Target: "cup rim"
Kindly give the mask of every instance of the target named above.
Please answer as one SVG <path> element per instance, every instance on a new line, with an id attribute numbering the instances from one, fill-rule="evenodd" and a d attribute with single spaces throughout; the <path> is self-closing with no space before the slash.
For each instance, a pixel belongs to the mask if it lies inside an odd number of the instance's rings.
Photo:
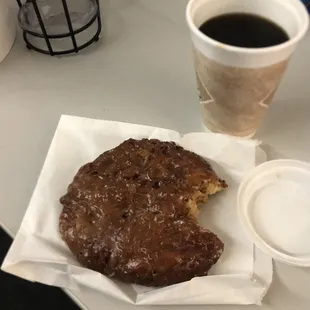
<path id="1" fill-rule="evenodd" d="M 299 0 L 295 0 L 294 4 L 300 8 L 302 12 L 303 16 L 302 17 L 305 21 L 297 35 L 296 35 L 285 42 L 280 44 L 268 47 L 257 48 L 253 48 L 239 47 L 226 44 L 215 40 L 209 37 L 202 33 L 194 23 L 191 17 L 191 12 L 192 6 L 196 0 L 190 0 L 186 7 L 186 20 L 189 27 L 191 31 L 203 41 L 208 43 L 214 47 L 225 47 L 225 50 L 238 53 L 249 54 L 261 54 L 271 52 L 276 52 L 290 46 L 295 44 L 303 38 L 307 31 L 309 26 L 309 17 L 308 12 L 306 8 L 303 3 Z"/>

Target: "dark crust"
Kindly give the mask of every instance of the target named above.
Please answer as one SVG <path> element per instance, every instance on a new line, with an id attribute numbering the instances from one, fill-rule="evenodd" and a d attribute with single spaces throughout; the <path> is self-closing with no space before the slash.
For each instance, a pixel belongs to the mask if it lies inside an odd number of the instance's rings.
<path id="1" fill-rule="evenodd" d="M 196 219 L 191 215 L 188 205 L 189 201 L 197 201 L 197 192 L 205 182 L 214 184 L 219 190 L 227 186 L 224 181 L 219 179 L 209 164 L 201 157 L 171 142 L 144 139 L 140 140 L 129 139 L 117 147 L 100 155 L 96 160 L 81 167 L 68 188 L 68 192 L 60 199 L 63 209 L 60 218 L 60 232 L 63 239 L 82 265 L 108 276 L 127 282 L 150 286 L 165 286 L 189 280 L 194 277 L 207 275 L 212 265 L 216 263 L 222 252 L 224 246 L 220 239 L 210 231 L 199 226 Z"/>

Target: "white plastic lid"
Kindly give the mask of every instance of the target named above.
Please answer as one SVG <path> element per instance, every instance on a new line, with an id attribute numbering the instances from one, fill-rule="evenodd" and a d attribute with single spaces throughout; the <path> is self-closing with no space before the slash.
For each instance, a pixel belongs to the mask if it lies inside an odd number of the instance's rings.
<path id="1" fill-rule="evenodd" d="M 239 187 L 238 196 L 238 210 L 239 218 L 246 232 L 256 246 L 276 259 L 293 265 L 306 267 L 310 267 L 310 164 L 304 162 L 293 160 L 273 160 L 260 165 L 253 169 L 244 179 Z"/>

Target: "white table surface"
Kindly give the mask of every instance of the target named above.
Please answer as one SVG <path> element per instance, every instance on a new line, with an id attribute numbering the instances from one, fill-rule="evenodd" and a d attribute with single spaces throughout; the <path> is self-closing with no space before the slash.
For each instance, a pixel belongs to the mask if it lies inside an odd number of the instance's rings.
<path id="1" fill-rule="evenodd" d="M 13 235 L 17 232 L 33 190 L 58 121 L 61 114 L 68 114 L 152 125 L 174 129 L 183 133 L 202 130 L 192 60 L 190 39 L 184 17 L 186 0 L 104 0 L 101 5 L 105 16 L 103 38 L 99 43 L 77 56 L 57 58 L 41 55 L 26 49 L 20 34 L 10 54 L 0 66 L 0 221 L 5 229 Z M 310 161 L 310 33 L 308 33 L 292 60 L 287 73 L 276 96 L 268 114 L 256 137 L 273 146 L 287 157 Z M 263 310 L 271 309 L 284 310 L 301 310 L 310 308 L 310 269 L 301 269 L 275 262 L 274 280 L 264 300 Z M 88 310 L 108 309 L 129 310 L 135 307 L 111 299 L 85 288 L 83 291 L 69 294 Z M 240 306 L 216 306 L 217 310 L 229 310 L 240 309 Z M 212 306 L 197 306 L 196 309 L 213 309 Z M 160 307 L 164 310 L 173 310 L 181 307 Z M 257 306 L 244 306 L 249 310 Z M 151 309 L 151 307 L 139 307 L 139 309 Z"/>

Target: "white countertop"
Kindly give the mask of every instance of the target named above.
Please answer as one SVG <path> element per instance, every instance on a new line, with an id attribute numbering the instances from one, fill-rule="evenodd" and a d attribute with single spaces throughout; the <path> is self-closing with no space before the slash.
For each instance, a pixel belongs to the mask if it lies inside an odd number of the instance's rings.
<path id="1" fill-rule="evenodd" d="M 108 0 L 102 2 L 102 11 L 105 17 L 105 26 L 101 41 L 84 52 L 76 56 L 57 58 L 41 55 L 26 49 L 20 34 L 10 54 L 0 66 L 0 222 L 13 236 L 17 232 L 33 190 L 61 113 L 82 116 L 145 124 L 175 129 L 183 133 L 202 130 L 191 52 L 191 44 L 184 16 L 185 7 L 187 0 Z M 310 161 L 310 33 L 308 33 L 292 60 L 287 73 L 267 116 L 256 137 L 273 146 L 286 157 Z M 275 262 L 274 280 L 264 300 L 263 309 L 291 310 L 310 309 L 310 269 L 296 268 Z M 86 289 L 81 292 L 75 292 L 73 297 L 90 310 L 109 309 L 128 310 L 134 307 L 103 296 L 96 292 Z M 217 306 L 218 310 L 238 310 L 241 306 Z M 212 305 L 197 307 L 197 309 L 213 309 Z M 161 307 L 161 309 L 173 310 L 181 307 Z M 255 306 L 246 306 L 245 309 L 255 309 Z M 139 309 L 152 309 L 140 306 Z"/>

